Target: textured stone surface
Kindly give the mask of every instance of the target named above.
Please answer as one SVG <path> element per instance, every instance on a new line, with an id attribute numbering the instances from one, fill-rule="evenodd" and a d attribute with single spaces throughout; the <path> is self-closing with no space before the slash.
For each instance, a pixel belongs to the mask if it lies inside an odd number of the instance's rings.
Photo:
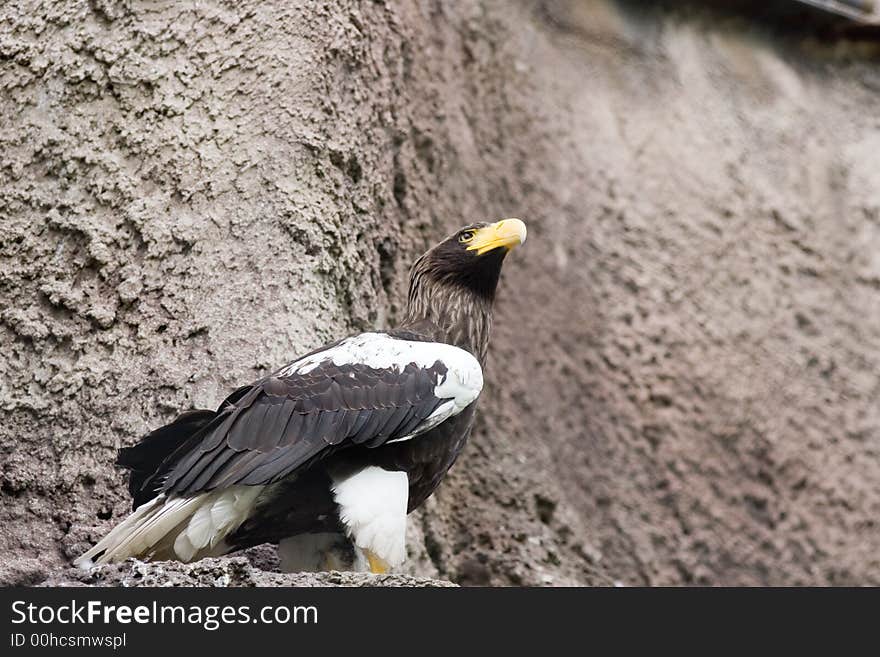
<path id="1" fill-rule="evenodd" d="M 0 523 L 0 582 L 75 581 L 66 564 L 127 513 L 122 475 L 111 466 L 115 449 L 190 406 L 213 406 L 232 388 L 329 339 L 393 322 L 400 312 L 408 265 L 425 246 L 467 220 L 520 216 L 529 223 L 530 242 L 505 265 L 479 427 L 463 457 L 437 495 L 411 518 L 409 573 L 467 584 L 835 584 L 880 583 L 880 406 L 880 193 L 879 78 L 870 46 L 820 42 L 810 34 L 773 35 L 746 19 L 702 12 L 698 18 L 610 2 L 118 2 L 10 2 L 0 7 Z M 238 560 L 195 567 L 123 565 L 105 575 L 119 580 L 140 567 L 146 579 L 197 583 L 233 570 L 252 583 L 277 581 Z"/>
<path id="2" fill-rule="evenodd" d="M 331 572 L 323 573 L 282 573 L 267 571 L 256 567 L 247 559 L 239 556 L 219 559 L 205 559 L 192 564 L 183 564 L 176 562 L 144 562 L 132 559 L 123 563 L 107 565 L 95 568 L 88 572 L 72 568 L 55 573 L 41 585 L 48 586 L 100 586 L 145 587 L 189 586 L 216 587 L 291 586 L 304 587 L 449 587 L 454 585 L 446 581 L 395 574 L 377 575 L 366 573 Z"/>

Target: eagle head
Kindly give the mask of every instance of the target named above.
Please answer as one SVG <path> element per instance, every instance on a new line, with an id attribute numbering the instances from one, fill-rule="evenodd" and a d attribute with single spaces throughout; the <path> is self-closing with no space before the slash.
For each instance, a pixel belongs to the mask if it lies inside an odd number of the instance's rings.
<path id="1" fill-rule="evenodd" d="M 464 226 L 429 250 L 417 261 L 413 269 L 413 280 L 426 278 L 435 283 L 475 294 L 479 298 L 491 301 L 494 297 L 503 261 L 509 251 L 526 240 L 527 231 L 524 223 L 515 217 L 493 223 L 481 222 Z"/>

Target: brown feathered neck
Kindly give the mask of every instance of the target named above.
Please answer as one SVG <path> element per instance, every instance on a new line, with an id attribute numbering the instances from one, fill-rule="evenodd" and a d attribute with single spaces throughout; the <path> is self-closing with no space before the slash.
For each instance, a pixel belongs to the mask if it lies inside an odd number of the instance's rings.
<path id="1" fill-rule="evenodd" d="M 429 251 L 416 262 L 411 271 L 407 310 L 402 328 L 430 334 L 432 339 L 463 348 L 475 355 L 481 364 L 485 363 L 492 321 L 492 309 L 501 267 L 506 251 L 500 249 L 495 252 L 480 256 L 473 266 L 451 267 L 449 262 L 440 257 L 442 252 Z"/>

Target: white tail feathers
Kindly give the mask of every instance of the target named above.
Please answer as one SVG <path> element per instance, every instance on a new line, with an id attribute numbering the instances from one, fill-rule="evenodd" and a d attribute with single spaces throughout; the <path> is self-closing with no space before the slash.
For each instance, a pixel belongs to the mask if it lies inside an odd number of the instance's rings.
<path id="1" fill-rule="evenodd" d="M 207 556 L 215 556 L 227 551 L 223 539 L 241 525 L 252 512 L 263 486 L 235 486 L 221 491 L 199 493 L 188 497 L 168 497 L 163 494 L 142 505 L 118 525 L 91 549 L 73 562 L 79 567 L 88 569 L 91 565 L 122 561 L 131 557 L 165 559 L 175 559 L 186 562 Z"/>
<path id="2" fill-rule="evenodd" d="M 173 551 L 181 561 L 188 562 L 196 557 L 215 556 L 226 551 L 225 547 L 215 550 L 218 545 L 223 546 L 222 541 L 224 537 L 239 527 L 250 514 L 263 487 L 259 486 L 253 487 L 237 486 L 220 492 L 212 494 L 199 507 L 184 530 L 178 533 L 174 541 Z"/>

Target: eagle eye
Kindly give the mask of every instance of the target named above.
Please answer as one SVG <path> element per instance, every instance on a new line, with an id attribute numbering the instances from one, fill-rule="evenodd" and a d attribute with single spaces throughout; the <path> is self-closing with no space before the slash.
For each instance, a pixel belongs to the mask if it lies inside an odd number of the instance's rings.
<path id="1" fill-rule="evenodd" d="M 465 243 L 469 242 L 473 239 L 475 235 L 475 231 L 471 230 L 467 230 L 462 232 L 459 236 L 459 243 Z"/>

